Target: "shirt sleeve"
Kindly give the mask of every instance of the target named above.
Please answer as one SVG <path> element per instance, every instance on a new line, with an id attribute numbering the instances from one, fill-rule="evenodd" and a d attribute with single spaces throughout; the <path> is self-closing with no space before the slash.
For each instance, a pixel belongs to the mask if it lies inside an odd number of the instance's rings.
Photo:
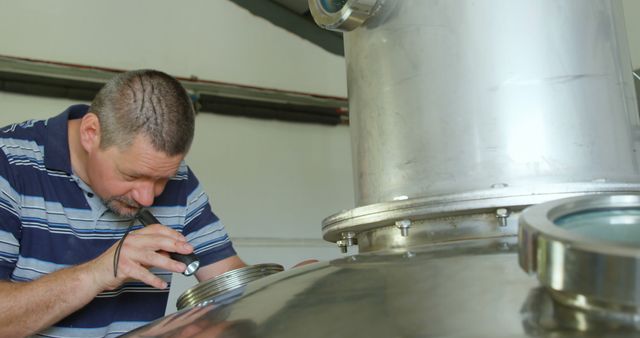
<path id="1" fill-rule="evenodd" d="M 4 280 L 9 279 L 16 265 L 20 249 L 21 227 L 20 214 L 21 210 L 20 205 L 21 197 L 15 189 L 14 184 L 15 180 L 12 174 L 11 167 L 3 149 L 0 149 L 0 280 Z"/>
<path id="2" fill-rule="evenodd" d="M 213 212 L 209 202 L 209 198 L 202 188 L 192 171 L 188 168 L 188 191 L 186 216 L 183 230 L 183 234 L 187 239 L 190 244 L 194 246 L 194 253 L 199 257 L 201 266 L 205 266 L 237 254 L 234 249 L 224 226 L 220 220 Z"/>

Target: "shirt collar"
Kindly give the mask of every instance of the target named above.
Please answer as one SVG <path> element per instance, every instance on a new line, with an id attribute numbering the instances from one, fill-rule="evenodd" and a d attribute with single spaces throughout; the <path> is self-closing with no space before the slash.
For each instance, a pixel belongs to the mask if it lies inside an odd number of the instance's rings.
<path id="1" fill-rule="evenodd" d="M 59 171 L 63 171 L 69 174 L 73 174 L 71 165 L 68 138 L 68 120 L 81 118 L 87 113 L 89 106 L 85 104 L 77 104 L 70 107 L 58 115 L 47 120 L 46 134 L 45 139 L 45 146 L 44 163 L 47 168 Z"/>

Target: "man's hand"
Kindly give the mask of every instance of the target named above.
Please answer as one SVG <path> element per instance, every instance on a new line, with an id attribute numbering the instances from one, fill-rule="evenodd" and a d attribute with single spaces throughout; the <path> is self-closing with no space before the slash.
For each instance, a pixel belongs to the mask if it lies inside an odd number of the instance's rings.
<path id="1" fill-rule="evenodd" d="M 148 270 L 152 266 L 174 272 L 182 272 L 187 268 L 183 263 L 175 261 L 169 258 L 168 252 L 174 252 L 182 254 L 189 254 L 193 252 L 193 248 L 182 234 L 164 225 L 154 224 L 131 232 L 125 239 L 120 250 L 117 268 L 117 277 L 114 277 L 113 265 L 118 242 L 97 258 L 88 264 L 93 273 L 95 281 L 104 290 L 113 290 L 130 278 L 138 280 L 156 288 L 163 289 L 167 287 L 166 283 Z"/>
<path id="2" fill-rule="evenodd" d="M 166 283 L 150 272 L 147 267 L 158 267 L 169 271 L 182 272 L 185 268 L 184 264 L 170 259 L 166 252 L 191 253 L 193 249 L 181 234 L 163 225 L 155 224 L 131 233 L 127 236 L 121 248 L 119 262 L 117 268 L 117 277 L 114 277 L 113 264 L 118 242 L 97 258 L 88 262 L 56 271 L 30 282 L 14 283 L 0 280 L 0 314 L 0 337 L 18 337 L 31 335 L 52 325 L 86 305 L 102 291 L 114 289 L 130 278 L 136 279 L 157 288 L 166 288 Z"/>

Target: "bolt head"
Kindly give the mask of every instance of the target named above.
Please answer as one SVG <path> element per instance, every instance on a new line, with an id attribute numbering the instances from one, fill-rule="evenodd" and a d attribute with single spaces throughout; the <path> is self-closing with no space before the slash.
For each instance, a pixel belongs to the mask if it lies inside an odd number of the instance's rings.
<path id="1" fill-rule="evenodd" d="M 355 233 L 353 232 L 344 232 L 340 234 L 343 239 L 350 239 L 355 238 Z"/>
<path id="2" fill-rule="evenodd" d="M 404 220 L 400 220 L 395 222 L 395 225 L 399 228 L 409 228 L 411 225 L 411 220 L 405 219 Z"/>
<path id="3" fill-rule="evenodd" d="M 510 213 L 509 209 L 505 208 L 500 208 L 496 210 L 496 217 L 503 218 L 509 217 Z"/>

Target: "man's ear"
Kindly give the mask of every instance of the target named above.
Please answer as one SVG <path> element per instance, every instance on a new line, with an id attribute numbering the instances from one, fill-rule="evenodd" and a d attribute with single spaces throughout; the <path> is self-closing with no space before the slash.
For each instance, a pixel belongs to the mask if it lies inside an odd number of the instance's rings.
<path id="1" fill-rule="evenodd" d="M 100 144 L 100 125 L 98 117 L 93 113 L 89 112 L 83 116 L 80 126 L 79 131 L 80 141 L 83 148 L 87 153 L 91 153 L 94 150 L 99 148 Z"/>

